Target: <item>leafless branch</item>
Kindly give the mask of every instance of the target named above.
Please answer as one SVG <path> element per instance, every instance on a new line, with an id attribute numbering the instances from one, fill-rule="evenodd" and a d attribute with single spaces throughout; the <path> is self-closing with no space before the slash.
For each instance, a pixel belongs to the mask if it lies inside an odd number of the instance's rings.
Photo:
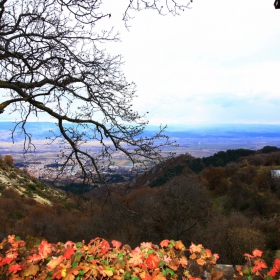
<path id="1" fill-rule="evenodd" d="M 49 139 L 51 143 L 58 142 L 61 148 L 60 160 L 61 164 L 61 173 L 70 165 L 79 167 L 85 182 L 96 177 L 106 182 L 99 169 L 104 165 L 112 165 L 115 153 L 121 152 L 127 157 L 135 168 L 141 166 L 146 169 L 151 162 L 157 163 L 162 160 L 161 153 L 161 148 L 166 145 L 173 145 L 164 134 L 165 127 L 160 128 L 158 133 L 151 137 L 145 137 L 144 130 L 147 124 L 146 114 L 142 115 L 132 109 L 132 101 L 135 96 L 135 84 L 127 82 L 121 70 L 122 64 L 122 56 L 110 56 L 102 47 L 101 43 L 119 41 L 119 34 L 114 34 L 112 30 L 98 31 L 97 25 L 110 15 L 101 13 L 101 0 L 19 0 L 1 0 L 0 5 L 0 88 L 5 89 L 5 94 L 9 93 L 9 98 L 0 104 L 0 114 L 9 107 L 12 113 L 19 112 L 21 120 L 17 121 L 13 133 L 19 128 L 25 136 L 24 150 L 28 151 L 35 148 L 32 142 L 32 136 L 25 127 L 30 116 L 34 115 L 39 118 L 42 113 L 46 113 L 55 120 L 59 130 Z M 127 22 L 131 10 L 155 9 L 161 14 L 165 13 L 161 5 L 161 1 L 130 0 L 123 19 Z M 184 8 L 188 8 L 189 4 L 180 4 L 173 0 L 165 0 L 166 11 L 174 15 L 179 14 Z M 91 150 L 86 144 L 93 141 L 99 143 L 100 149 L 98 153 Z"/>

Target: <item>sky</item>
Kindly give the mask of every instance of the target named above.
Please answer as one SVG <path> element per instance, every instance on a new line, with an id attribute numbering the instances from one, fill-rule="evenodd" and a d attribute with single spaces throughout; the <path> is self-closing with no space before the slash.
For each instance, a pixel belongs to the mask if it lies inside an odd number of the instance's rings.
<path id="1" fill-rule="evenodd" d="M 135 82 L 137 86 L 137 98 L 133 101 L 134 109 L 142 113 L 149 112 L 148 119 L 152 125 L 169 124 L 169 125 L 246 123 L 253 124 L 275 123 L 280 124 L 280 10 L 274 10 L 274 0 L 193 0 L 192 7 L 176 17 L 170 16 L 159 16 L 155 11 L 142 11 L 134 14 L 135 18 L 129 22 L 130 26 L 129 31 L 125 28 L 121 19 L 127 0 L 118 1 L 114 0 L 104 0 L 104 9 L 112 14 L 111 18 L 103 22 L 105 29 L 111 26 L 120 33 L 121 42 L 105 46 L 110 53 L 121 54 L 125 62 L 123 69 L 128 81 Z M 12 119 L 6 112 L 0 116 L 2 120 Z"/>
<path id="2" fill-rule="evenodd" d="M 135 108 L 141 112 L 148 111 L 150 123 L 155 124 L 163 123 L 174 124 L 259 123 L 280 123 L 280 11 L 274 8 L 274 0 L 204 0 L 194 0 L 190 8 L 178 17 L 168 16 L 159 16 L 154 12 L 142 12 L 135 14 L 135 19 L 131 20 L 129 32 L 121 28 L 122 42 L 116 50 L 123 54 L 125 62 L 124 72 L 129 80 L 137 84 L 138 97 L 135 101 Z"/>

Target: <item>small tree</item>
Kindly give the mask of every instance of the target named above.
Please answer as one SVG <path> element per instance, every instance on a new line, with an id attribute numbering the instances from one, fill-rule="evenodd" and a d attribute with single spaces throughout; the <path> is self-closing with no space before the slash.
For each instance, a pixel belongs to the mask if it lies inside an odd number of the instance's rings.
<path id="1" fill-rule="evenodd" d="M 35 149 L 32 140 L 32 135 L 26 130 L 26 123 L 32 114 L 39 117 L 42 113 L 46 113 L 54 119 L 60 131 L 50 138 L 50 143 L 57 141 L 61 148 L 62 173 L 68 164 L 80 167 L 84 180 L 92 178 L 95 173 L 101 180 L 100 166 L 111 165 L 114 154 L 120 152 L 126 155 L 135 166 L 148 163 L 144 160 L 157 162 L 161 159 L 160 150 L 162 146 L 170 144 L 168 137 L 163 135 L 164 126 L 153 137 L 145 137 L 143 133 L 144 129 L 147 124 L 145 117 L 132 109 L 132 100 L 135 95 L 135 84 L 127 82 L 121 70 L 122 60 L 121 56 L 111 56 L 102 47 L 102 43 L 120 40 L 117 34 L 113 34 L 112 30 L 99 31 L 104 18 L 108 18 L 112 14 L 104 14 L 101 10 L 101 0 L 0 0 L 0 88 L 5 89 L 6 101 L 0 104 L 0 114 L 10 105 L 12 112 L 20 112 L 20 119 L 16 123 L 12 136 L 18 128 L 25 136 L 24 151 Z M 123 18 L 127 25 L 132 10 L 153 9 L 162 14 L 169 12 L 176 15 L 190 4 L 179 4 L 180 0 L 161 1 L 129 0 Z M 90 141 L 98 141 L 101 145 L 98 153 L 83 145 Z"/>
<path id="2" fill-rule="evenodd" d="M 4 160 L 8 165 L 13 166 L 14 164 L 14 160 L 12 156 L 10 155 L 6 155 L 4 158 Z"/>

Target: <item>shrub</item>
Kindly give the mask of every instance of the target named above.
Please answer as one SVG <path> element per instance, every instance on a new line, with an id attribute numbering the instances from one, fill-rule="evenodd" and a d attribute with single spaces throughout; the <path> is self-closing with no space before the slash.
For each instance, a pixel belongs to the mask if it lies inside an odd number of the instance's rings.
<path id="1" fill-rule="evenodd" d="M 4 158 L 5 163 L 6 163 L 11 166 L 15 165 L 14 164 L 14 160 L 12 156 L 10 155 L 6 155 Z"/>

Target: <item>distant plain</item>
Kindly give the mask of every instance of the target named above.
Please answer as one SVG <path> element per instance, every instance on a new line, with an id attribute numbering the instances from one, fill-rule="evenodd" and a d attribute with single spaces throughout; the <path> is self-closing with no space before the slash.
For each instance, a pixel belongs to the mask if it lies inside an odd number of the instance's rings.
<path id="1" fill-rule="evenodd" d="M 203 157 L 211 155 L 219 151 L 224 151 L 230 149 L 246 148 L 247 149 L 258 150 L 265 146 L 275 146 L 280 147 L 280 125 L 250 124 L 229 124 L 225 125 L 199 125 L 171 126 L 167 128 L 165 134 L 169 136 L 171 140 L 175 141 L 180 145 L 177 147 L 164 147 L 163 154 L 174 152 L 178 155 L 188 153 L 195 157 Z M 32 134 L 32 140 L 36 147 L 36 151 L 28 155 L 34 159 L 41 158 L 43 153 L 46 157 L 51 157 L 58 153 L 60 149 L 58 144 L 47 145 L 46 137 L 52 136 L 50 131 L 57 131 L 57 127 L 54 123 L 46 122 L 31 122 L 26 125 L 27 131 Z M 0 122 L 0 154 L 13 154 L 15 158 L 21 157 L 23 152 L 23 135 L 19 134 L 19 130 L 15 131 L 14 143 L 12 143 L 11 132 L 14 124 L 10 122 Z M 148 126 L 143 135 L 144 136 L 151 136 L 156 132 L 158 128 L 154 126 Z M 87 148 L 91 148 L 93 152 L 98 150 L 100 146 L 99 142 L 95 141 L 87 142 Z M 126 159 L 120 154 L 116 156 L 116 165 L 122 165 L 127 164 Z"/>

